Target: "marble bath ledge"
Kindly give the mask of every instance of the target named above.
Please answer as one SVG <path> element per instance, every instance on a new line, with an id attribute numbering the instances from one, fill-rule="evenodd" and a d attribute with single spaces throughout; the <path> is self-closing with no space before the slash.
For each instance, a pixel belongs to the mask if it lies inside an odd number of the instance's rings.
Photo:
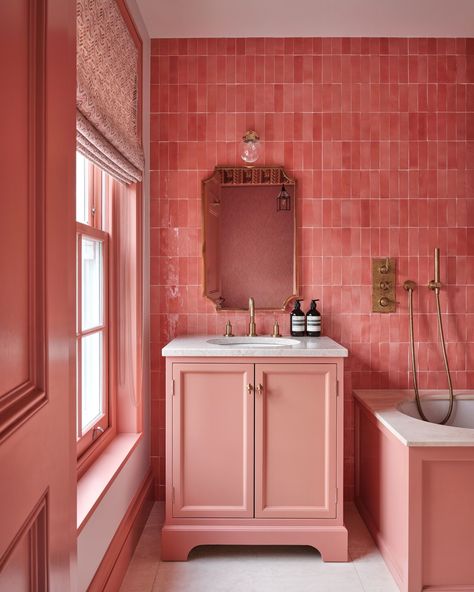
<path id="1" fill-rule="evenodd" d="M 194 356 L 217 357 L 329 357 L 348 357 L 347 349 L 328 337 L 294 337 L 285 336 L 281 338 L 271 338 L 267 336 L 247 337 L 236 337 L 224 338 L 220 336 L 203 335 L 199 336 L 187 336 L 175 338 L 161 350 L 164 357 Z"/>
<path id="2" fill-rule="evenodd" d="M 390 389 L 354 390 L 354 397 L 360 404 L 377 418 L 385 428 L 391 432 L 403 445 L 410 447 L 470 447 L 474 446 L 474 429 L 425 422 L 404 413 L 399 408 L 400 404 L 412 400 L 414 396 L 412 390 Z M 434 390 L 424 390 L 420 392 L 423 403 L 432 400 L 447 399 L 446 391 Z M 455 390 L 455 406 L 457 401 L 474 399 L 474 394 L 472 390 Z"/>

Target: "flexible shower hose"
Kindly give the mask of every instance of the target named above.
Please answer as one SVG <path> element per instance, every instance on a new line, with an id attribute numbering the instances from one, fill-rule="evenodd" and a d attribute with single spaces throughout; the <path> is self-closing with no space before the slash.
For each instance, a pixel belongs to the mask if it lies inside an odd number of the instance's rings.
<path id="1" fill-rule="evenodd" d="M 413 376 L 413 383 L 416 405 L 421 418 L 425 421 L 430 421 L 426 416 L 423 411 L 419 393 L 417 374 L 415 351 L 414 336 L 413 305 L 413 297 L 414 285 L 410 282 L 406 282 L 405 287 L 408 293 L 409 303 L 409 325 L 411 353 Z M 442 425 L 446 424 L 452 414 L 454 402 L 454 397 L 448 359 L 442 322 L 440 301 L 439 292 L 439 288 L 434 289 L 436 298 L 437 308 L 438 330 L 442 348 L 442 354 L 448 382 L 449 396 L 449 405 L 448 410 L 445 416 L 438 424 Z"/>

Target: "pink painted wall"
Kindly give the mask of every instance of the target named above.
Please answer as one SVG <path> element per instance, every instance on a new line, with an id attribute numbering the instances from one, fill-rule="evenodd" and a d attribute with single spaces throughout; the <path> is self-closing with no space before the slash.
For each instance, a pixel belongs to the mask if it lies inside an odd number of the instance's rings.
<path id="1" fill-rule="evenodd" d="M 455 388 L 474 388 L 474 101 L 474 39 L 415 39 L 341 38 L 253 39 L 165 39 L 152 41 L 151 90 L 151 310 L 152 460 L 157 480 L 156 497 L 164 498 L 164 363 L 159 349 L 175 335 L 223 332 L 226 318 L 231 318 L 237 335 L 245 332 L 246 315 L 215 312 L 211 303 L 201 296 L 200 257 L 200 182 L 219 164 L 242 164 L 238 154 L 241 135 L 248 129 L 256 129 L 262 139 L 261 164 L 282 164 L 297 182 L 299 257 L 305 310 L 311 297 L 320 298 L 324 333 L 349 348 L 345 381 L 345 463 L 346 497 L 353 495 L 353 388 L 405 388 L 409 386 L 407 302 L 401 285 L 407 276 L 425 286 L 432 276 L 432 247 L 441 246 L 443 294 L 449 354 Z M 431 292 L 422 286 L 416 298 L 420 377 L 422 387 L 442 388 L 446 385 L 436 339 L 435 310 Z M 394 256 L 398 263 L 397 312 L 389 315 L 371 314 L 371 257 Z M 259 331 L 269 333 L 275 315 L 259 313 L 256 317 Z M 289 332 L 288 315 L 278 315 L 284 332 Z"/>

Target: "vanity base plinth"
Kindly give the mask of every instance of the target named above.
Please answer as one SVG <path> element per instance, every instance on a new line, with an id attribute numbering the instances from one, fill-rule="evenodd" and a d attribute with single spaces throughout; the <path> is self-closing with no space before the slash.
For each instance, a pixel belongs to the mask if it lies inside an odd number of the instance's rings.
<path id="1" fill-rule="evenodd" d="M 231 528 L 222 526 L 214 526 L 164 525 L 162 533 L 161 559 L 165 561 L 186 561 L 191 550 L 196 547 L 203 545 L 292 545 L 311 546 L 320 552 L 323 562 L 348 562 L 348 532 L 344 526 L 290 526 L 286 527 L 276 526 L 235 526 Z"/>

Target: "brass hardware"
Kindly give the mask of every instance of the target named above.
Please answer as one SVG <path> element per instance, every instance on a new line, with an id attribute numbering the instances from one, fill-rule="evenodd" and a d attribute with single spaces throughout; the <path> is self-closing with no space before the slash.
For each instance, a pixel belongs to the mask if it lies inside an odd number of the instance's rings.
<path id="1" fill-rule="evenodd" d="M 424 421 L 430 421 L 423 412 L 418 385 L 416 359 L 414 337 L 413 300 L 413 292 L 416 286 L 415 282 L 408 280 L 404 284 L 404 288 L 408 293 L 409 317 L 409 327 L 410 347 L 412 366 L 413 385 L 415 396 L 416 405 L 420 416 Z M 449 404 L 447 412 L 443 419 L 438 424 L 445 425 L 451 416 L 454 405 L 454 396 L 448 358 L 447 355 L 445 339 L 442 321 L 440 299 L 440 289 L 429 285 L 429 288 L 434 289 L 437 309 L 437 316 L 438 332 L 441 344 L 442 355 L 448 384 L 449 400 Z M 435 279 L 430 283 L 441 285 L 439 275 L 439 248 L 435 249 Z"/>
<path id="2" fill-rule="evenodd" d="M 102 427 L 98 426 L 95 426 L 92 433 L 92 440 L 94 440 L 98 438 L 99 436 L 100 435 L 104 433 L 104 429 Z"/>
<path id="3" fill-rule="evenodd" d="M 248 394 L 251 394 L 253 390 L 253 388 L 252 384 L 248 383 L 246 389 Z"/>
<path id="4" fill-rule="evenodd" d="M 372 261 L 372 311 L 381 313 L 394 312 L 396 308 L 395 280 L 396 262 L 395 258 L 374 258 Z"/>
<path id="5" fill-rule="evenodd" d="M 248 130 L 242 138 L 242 140 L 246 143 L 253 143 L 257 142 L 261 139 L 260 138 L 256 132 L 251 130 Z"/>
<path id="6" fill-rule="evenodd" d="M 443 285 L 439 282 L 434 281 L 436 280 L 431 280 L 428 285 L 429 289 L 439 292 L 442 286 Z"/>
<path id="7" fill-rule="evenodd" d="M 428 286 L 430 289 L 435 291 L 435 293 L 439 293 L 440 289 L 441 289 L 442 285 L 440 281 L 440 250 L 437 246 L 434 250 L 434 279 L 429 282 Z"/>
<path id="8" fill-rule="evenodd" d="M 259 383 L 256 388 L 256 392 L 259 394 L 262 394 L 263 392 L 263 385 L 260 383 Z"/>
<path id="9" fill-rule="evenodd" d="M 389 258 L 385 258 L 385 259 L 378 269 L 379 273 L 384 274 L 385 274 L 389 273 L 390 269 L 390 260 Z"/>
<path id="10" fill-rule="evenodd" d="M 255 131 L 247 131 L 243 137 L 242 136 L 243 145 L 241 154 L 241 158 L 247 163 L 251 164 L 257 161 L 260 154 L 259 143 L 260 139 L 258 135 Z"/>
<path id="11" fill-rule="evenodd" d="M 279 331 L 279 325 L 278 321 L 275 320 L 273 327 L 272 336 L 273 337 L 281 337 L 281 335 Z"/>
<path id="12" fill-rule="evenodd" d="M 440 283 L 440 250 L 437 246 L 434 250 L 434 271 L 435 277 L 434 281 L 437 283 Z"/>
<path id="13" fill-rule="evenodd" d="M 224 336 L 227 337 L 231 337 L 233 336 L 232 329 L 232 325 L 230 321 L 231 320 L 228 320 L 225 327 L 225 332 Z"/>
<path id="14" fill-rule="evenodd" d="M 249 299 L 249 315 L 250 313 L 249 331 L 248 336 L 250 337 L 257 336 L 256 330 L 255 317 L 255 304 L 254 300 L 251 296 Z"/>

